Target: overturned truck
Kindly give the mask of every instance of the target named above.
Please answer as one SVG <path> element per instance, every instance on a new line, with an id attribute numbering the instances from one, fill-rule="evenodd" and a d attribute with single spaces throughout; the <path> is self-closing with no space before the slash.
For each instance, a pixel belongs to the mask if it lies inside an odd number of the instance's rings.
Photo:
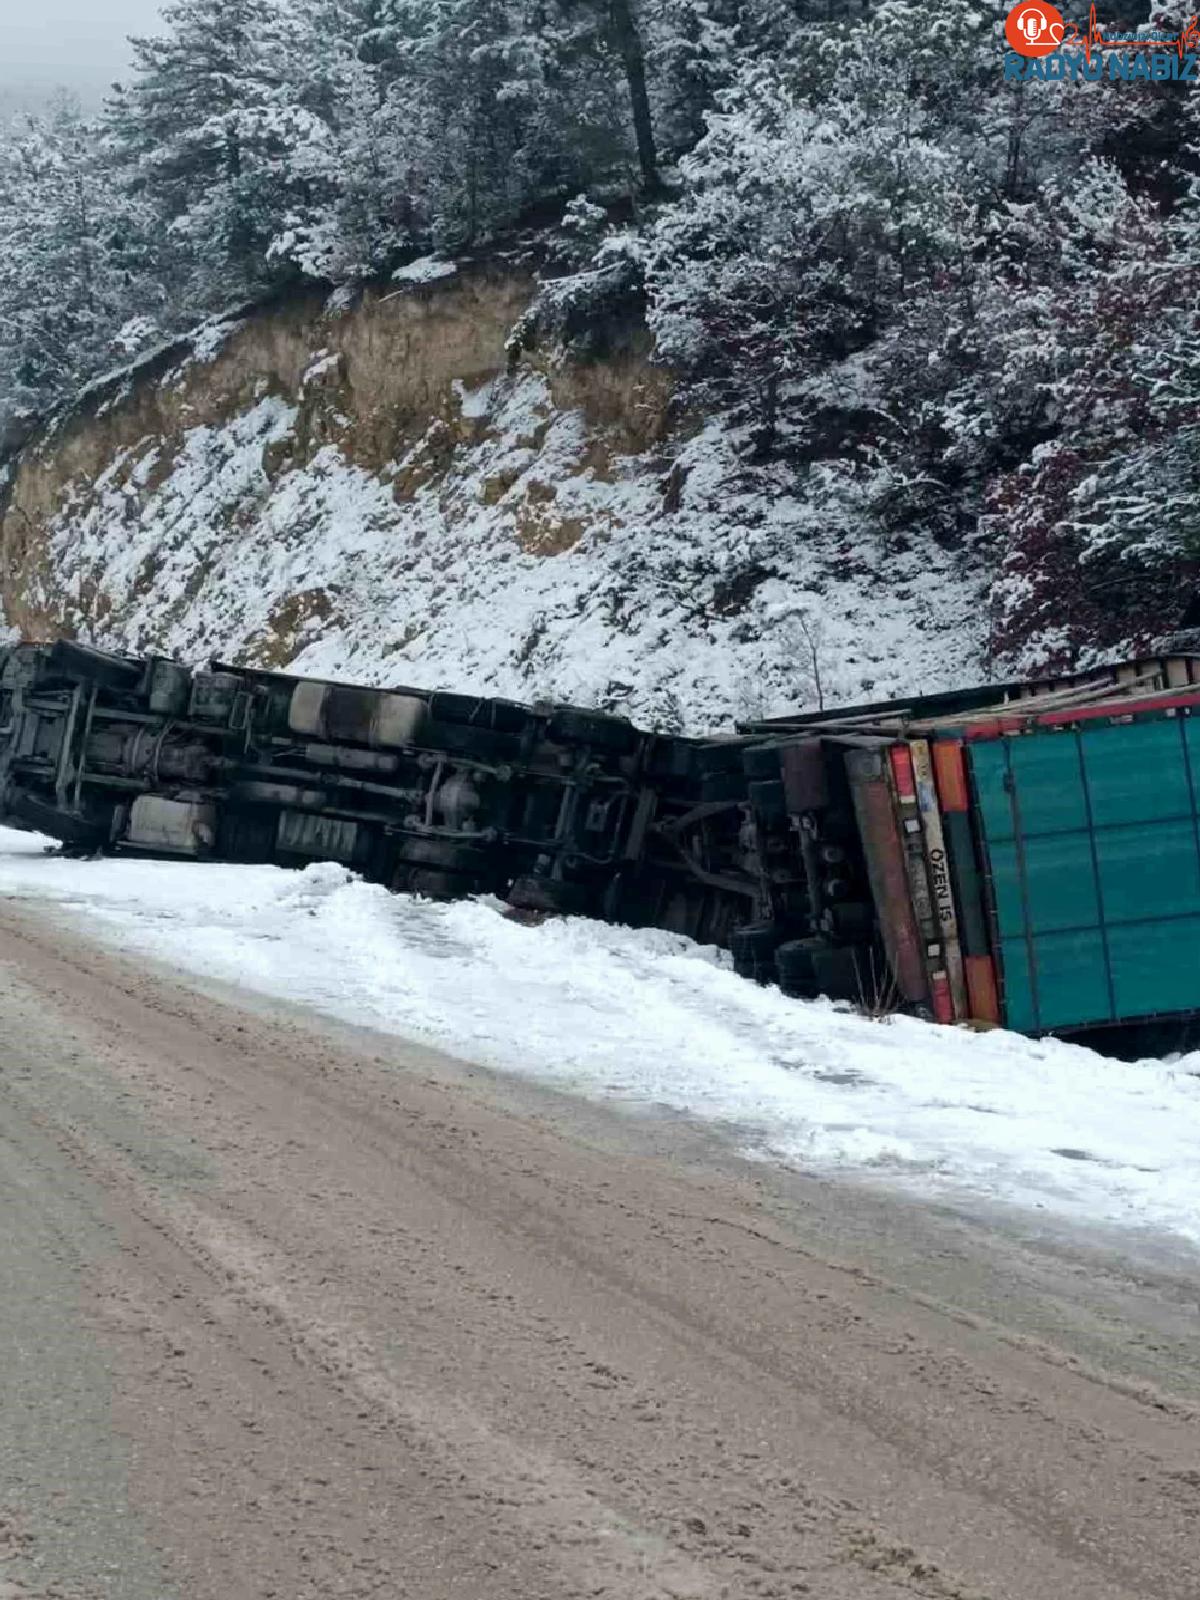
<path id="1" fill-rule="evenodd" d="M 880 1009 L 901 1008 L 945 1022 L 1001 1023 L 1029 1033 L 1089 1033 L 1200 1015 L 1200 655 L 1167 656 L 1050 681 L 999 686 L 755 723 L 734 735 L 692 739 L 650 732 L 602 712 L 410 689 L 359 687 L 219 664 L 197 671 L 158 656 L 137 661 L 66 641 L 0 649 L 0 822 L 55 837 L 69 851 L 292 865 L 334 860 L 392 888 L 446 899 L 487 892 L 531 913 L 573 913 L 671 929 L 730 949 L 738 972 L 804 998 L 823 994 Z"/>

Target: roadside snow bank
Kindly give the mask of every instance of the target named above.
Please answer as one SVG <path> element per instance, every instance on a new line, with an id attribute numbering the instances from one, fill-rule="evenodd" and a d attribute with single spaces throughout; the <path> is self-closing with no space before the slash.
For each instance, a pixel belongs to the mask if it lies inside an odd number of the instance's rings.
<path id="1" fill-rule="evenodd" d="M 1092 1221 L 1165 1228 L 1200 1244 L 1200 1055 L 1177 1063 L 1123 1064 L 1064 1043 L 936 1029 L 903 1017 L 876 1024 L 823 1003 L 803 1004 L 737 979 L 722 954 L 661 931 L 632 931 L 574 918 L 528 927 L 511 921 L 489 900 L 445 905 L 387 893 L 330 864 L 293 874 L 274 868 L 122 861 L 74 862 L 44 854 L 44 841 L 0 830 L 0 894 L 57 902 L 119 945 L 209 976 L 444 1048 L 452 1053 L 598 1097 L 668 1107 L 734 1127 L 747 1150 L 808 1168 L 851 1170 L 926 1193 L 983 1195 Z"/>

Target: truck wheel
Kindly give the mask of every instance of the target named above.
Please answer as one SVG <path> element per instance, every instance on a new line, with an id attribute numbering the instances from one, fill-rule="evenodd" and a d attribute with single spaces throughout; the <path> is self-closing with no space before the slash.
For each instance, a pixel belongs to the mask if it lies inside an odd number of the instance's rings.
<path id="1" fill-rule="evenodd" d="M 51 647 L 46 656 L 46 664 L 52 675 L 78 682 L 90 683 L 109 690 L 129 692 L 137 686 L 143 675 L 143 664 L 128 661 L 119 656 L 68 640 L 59 640 Z"/>
<path id="2" fill-rule="evenodd" d="M 450 871 L 476 873 L 485 871 L 489 863 L 487 853 L 481 849 L 453 841 L 435 838 L 404 838 L 400 844 L 397 861 L 399 869 L 406 866 L 439 868 Z"/>
<path id="3" fill-rule="evenodd" d="M 648 779 L 673 780 L 684 783 L 697 776 L 697 749 L 683 740 L 668 736 L 660 736 L 653 747 L 646 769 L 646 775 Z"/>
<path id="4" fill-rule="evenodd" d="M 857 824 L 853 813 L 842 810 L 828 809 L 818 814 L 816 818 L 815 834 L 823 844 L 853 844 L 857 838 Z"/>
<path id="5" fill-rule="evenodd" d="M 101 849 L 108 841 L 111 819 L 101 824 L 73 813 L 63 811 L 30 795 L 18 793 L 8 807 L 9 816 L 30 830 L 49 835 L 74 851 L 92 852 Z"/>
<path id="6" fill-rule="evenodd" d="M 694 753 L 694 769 L 697 777 L 706 778 L 734 773 L 744 777 L 742 764 L 744 745 L 734 739 L 726 740 L 714 740 L 696 747 Z"/>
<path id="7" fill-rule="evenodd" d="M 511 701 L 484 698 L 437 690 L 431 695 L 429 703 L 430 715 L 435 721 L 459 725 L 490 733 L 511 735 L 522 733 L 532 720 L 532 714 L 528 708 Z"/>
<path id="8" fill-rule="evenodd" d="M 777 972 L 773 962 L 767 961 L 758 963 L 752 963 L 736 971 L 737 975 L 764 987 L 776 985 L 778 981 Z"/>
<path id="9" fill-rule="evenodd" d="M 869 991 L 863 980 L 864 976 L 860 966 L 858 948 L 852 946 L 826 947 L 814 952 L 813 961 L 814 975 L 819 993 L 833 1000 L 861 1002 Z"/>
<path id="10" fill-rule="evenodd" d="M 421 747 L 445 755 L 459 756 L 471 761 L 483 763 L 501 763 L 512 759 L 516 747 L 512 736 L 462 724 L 441 723 L 431 720 L 426 724 L 421 736 Z"/>
<path id="11" fill-rule="evenodd" d="M 827 948 L 824 942 L 816 937 L 785 942 L 775 952 L 775 965 L 780 986 L 787 995 L 803 998 L 814 998 L 819 991 L 815 960 L 817 952 Z"/>
<path id="12" fill-rule="evenodd" d="M 829 906 L 822 917 L 822 925 L 831 934 L 844 941 L 855 942 L 869 937 L 873 931 L 874 921 L 872 909 L 867 903 L 859 901 L 845 901 Z"/>
<path id="13" fill-rule="evenodd" d="M 738 772 L 708 774 L 700 782 L 700 797 L 703 802 L 737 802 L 746 800 L 748 787 L 744 775 Z"/>
<path id="14" fill-rule="evenodd" d="M 398 888 L 404 878 L 408 881 L 402 885 L 408 892 L 441 901 L 450 901 L 462 898 L 476 891 L 476 884 L 468 875 L 428 868 L 419 868 L 407 873 L 402 873 L 395 882 Z"/>
<path id="15" fill-rule="evenodd" d="M 777 924 L 766 921 L 745 925 L 734 930 L 730 937 L 730 949 L 735 965 L 772 964 L 775 952 L 784 937 Z"/>
<path id="16" fill-rule="evenodd" d="M 587 886 L 556 880 L 525 875 L 515 880 L 506 897 L 509 904 L 517 908 L 563 915 L 586 915 L 590 911 L 592 898 Z"/>
<path id="17" fill-rule="evenodd" d="M 550 738 L 567 743 L 589 745 L 617 754 L 629 753 L 639 737 L 631 723 L 619 717 L 562 707 L 552 710 L 548 728 Z"/>

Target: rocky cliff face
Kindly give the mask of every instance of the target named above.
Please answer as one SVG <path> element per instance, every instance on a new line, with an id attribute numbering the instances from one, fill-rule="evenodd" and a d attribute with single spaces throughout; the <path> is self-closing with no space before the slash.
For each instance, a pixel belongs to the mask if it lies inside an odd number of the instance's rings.
<path id="1" fill-rule="evenodd" d="M 712 419 L 674 416 L 670 376 L 651 362 L 644 333 L 619 329 L 605 358 L 569 365 L 532 352 L 510 367 L 505 340 L 534 290 L 521 268 L 430 263 L 348 304 L 311 295 L 230 318 L 89 391 L 8 464 L 0 529 L 0 599 L 6 624 L 33 638 L 70 635 L 131 652 L 158 650 L 379 682 L 433 685 L 602 705 L 670 726 L 713 726 L 740 715 L 942 687 L 984 672 L 981 576 L 939 547 L 866 535 L 855 513 L 853 474 L 834 461 L 795 471 L 747 468 L 734 440 Z"/>

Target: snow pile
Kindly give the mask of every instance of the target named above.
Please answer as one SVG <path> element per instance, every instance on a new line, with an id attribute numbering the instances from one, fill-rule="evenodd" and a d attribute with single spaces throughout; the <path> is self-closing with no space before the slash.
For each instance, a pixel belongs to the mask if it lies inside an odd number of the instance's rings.
<path id="1" fill-rule="evenodd" d="M 637 1106 L 664 1106 L 732 1128 L 744 1150 L 809 1169 L 850 1171 L 925 1194 L 987 1196 L 1077 1219 L 1167 1230 L 1200 1243 L 1200 1057 L 1125 1065 L 1063 1043 L 938 1029 L 903 1017 L 877 1024 L 824 1003 L 804 1004 L 736 978 L 723 954 L 661 931 L 633 931 L 573 918 L 524 927 L 487 900 L 445 905 L 387 893 L 330 864 L 293 874 L 275 868 L 120 861 L 80 863 L 45 855 L 40 841 L 0 830 L 0 893 L 57 902 L 125 949 L 436 1046 L 460 1056 L 593 1096 Z"/>
<path id="2" fill-rule="evenodd" d="M 458 269 L 455 262 L 433 255 L 424 255 L 396 270 L 391 276 L 394 282 L 413 284 L 424 284 L 436 281 L 441 278 L 454 275 Z"/>
<path id="3" fill-rule="evenodd" d="M 666 507 L 662 457 L 621 455 L 576 411 L 556 405 L 546 378 L 526 370 L 470 389 L 455 383 L 448 417 L 436 416 L 403 457 L 378 472 L 354 463 L 337 385 L 316 400 L 264 397 L 220 426 L 191 427 L 177 439 L 147 437 L 121 455 L 96 483 L 83 483 L 50 526 L 49 558 L 70 624 L 81 636 L 127 652 L 154 649 L 195 661 L 213 655 L 359 681 L 558 699 L 619 710 L 656 726 L 703 729 L 795 708 L 938 690 L 981 678 L 986 621 L 978 572 L 931 542 L 890 541 L 869 532 L 853 473 L 836 463 L 814 464 L 803 481 L 781 466 L 749 474 L 735 442 L 716 421 L 678 448 L 672 473 L 678 492 Z M 313 405 L 319 405 L 328 442 L 313 444 Z"/>

